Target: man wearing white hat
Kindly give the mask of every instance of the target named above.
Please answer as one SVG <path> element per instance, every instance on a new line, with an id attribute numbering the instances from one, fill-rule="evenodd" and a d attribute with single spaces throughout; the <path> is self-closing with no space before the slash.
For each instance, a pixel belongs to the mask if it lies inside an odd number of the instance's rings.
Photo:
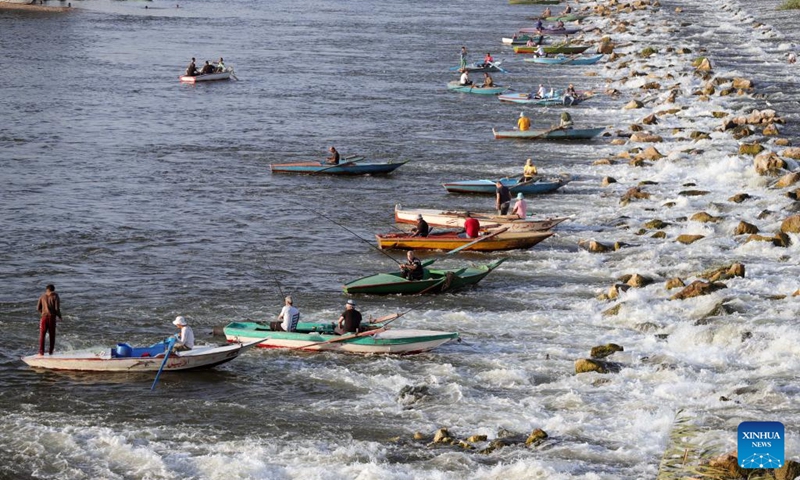
<path id="1" fill-rule="evenodd" d="M 524 199 L 523 193 L 519 192 L 517 195 L 516 200 L 514 207 L 512 211 L 512 215 L 517 215 L 521 219 L 525 219 L 527 214 L 527 205 Z"/>
<path id="2" fill-rule="evenodd" d="M 525 116 L 524 112 L 521 112 L 517 123 L 519 131 L 526 131 L 530 129 L 530 124 L 531 126 L 530 119 L 526 116 Z"/>
<path id="3" fill-rule="evenodd" d="M 295 331 L 299 322 L 300 314 L 298 309 L 293 306 L 293 301 L 291 296 L 285 296 L 285 304 L 278 317 L 279 322 L 271 322 L 271 329 L 274 331 L 284 331 L 291 332 Z"/>
<path id="4" fill-rule="evenodd" d="M 360 312 L 355 309 L 356 304 L 354 300 L 349 299 L 346 304 L 346 308 L 338 320 L 337 327 L 335 330 L 337 334 L 349 333 L 353 333 L 357 332 L 362 320 L 362 316 Z"/>
<path id="5" fill-rule="evenodd" d="M 192 328 L 188 326 L 187 322 L 183 316 L 177 316 L 173 322 L 174 325 L 179 329 L 179 333 L 174 336 L 178 339 L 173 349 L 175 351 L 184 351 L 191 350 L 194 345 L 194 336 Z"/>
<path id="6" fill-rule="evenodd" d="M 416 225 L 412 230 L 412 236 L 419 237 L 427 237 L 430 230 L 429 225 L 420 213 L 417 217 L 417 221 Z"/>

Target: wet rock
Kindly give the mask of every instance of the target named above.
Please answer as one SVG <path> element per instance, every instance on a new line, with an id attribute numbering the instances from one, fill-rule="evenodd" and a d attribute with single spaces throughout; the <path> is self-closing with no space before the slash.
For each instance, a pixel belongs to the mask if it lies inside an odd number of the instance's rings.
<path id="1" fill-rule="evenodd" d="M 452 438 L 447 428 L 439 428 L 434 434 L 433 439 L 433 443 L 449 443 L 452 439 Z"/>
<path id="2" fill-rule="evenodd" d="M 593 165 L 613 165 L 614 163 L 611 159 L 605 158 L 603 159 L 599 159 L 593 162 Z"/>
<path id="3" fill-rule="evenodd" d="M 637 159 L 648 160 L 652 160 L 650 161 L 658 160 L 665 157 L 653 146 L 649 146 L 646 148 L 637 155 Z M 632 139 L 633 142 L 633 136 Z"/>
<path id="4" fill-rule="evenodd" d="M 415 403 L 430 394 L 428 386 L 423 385 L 421 386 L 415 386 L 405 385 L 400 391 L 396 400 L 401 404 L 408 405 Z"/>
<path id="5" fill-rule="evenodd" d="M 643 84 L 640 88 L 640 89 L 645 90 L 660 90 L 661 88 L 661 84 L 657 82 L 653 81 L 654 82 L 647 82 Z"/>
<path id="6" fill-rule="evenodd" d="M 784 188 L 794 184 L 800 181 L 800 172 L 793 172 L 787 174 L 783 176 L 775 183 L 774 188 Z"/>
<path id="7" fill-rule="evenodd" d="M 774 212 L 771 211 L 767 209 L 762 211 L 758 214 L 757 218 L 761 220 L 764 219 L 768 218 L 769 216 L 773 215 Z"/>
<path id="8" fill-rule="evenodd" d="M 800 463 L 792 460 L 786 460 L 782 467 L 774 470 L 773 473 L 775 477 L 775 480 L 793 480 L 800 476 Z"/>
<path id="9" fill-rule="evenodd" d="M 626 142 L 626 140 L 619 138 L 615 138 L 617 139 L 613 139 L 610 143 L 612 145 L 624 145 Z"/>
<path id="10" fill-rule="evenodd" d="M 525 442 L 526 446 L 535 446 L 541 443 L 548 438 L 547 433 L 543 430 L 539 428 L 533 430 L 526 440 Z"/>
<path id="11" fill-rule="evenodd" d="M 780 229 L 782 233 L 800 233 L 800 215 L 793 215 L 782 221 Z"/>
<path id="12" fill-rule="evenodd" d="M 679 192 L 679 195 L 684 196 L 702 196 L 706 195 L 710 193 L 709 191 L 697 190 L 687 190 Z"/>
<path id="13" fill-rule="evenodd" d="M 603 178 L 601 182 L 601 185 L 605 187 L 613 183 L 617 183 L 617 180 L 612 177 L 607 176 Z"/>
<path id="14" fill-rule="evenodd" d="M 740 140 L 753 134 L 751 128 L 745 125 L 734 127 L 731 133 L 735 140 Z M 740 154 L 745 154 L 754 155 L 758 153 L 764 149 L 759 144 L 757 148 L 754 144 L 750 144 L 744 147 L 740 146 L 739 150 Z"/>
<path id="15" fill-rule="evenodd" d="M 644 227 L 650 229 L 662 229 L 670 225 L 670 224 L 663 221 L 659 219 L 654 219 L 649 221 L 644 224 Z"/>
<path id="16" fill-rule="evenodd" d="M 591 372 L 597 372 L 603 374 L 609 373 L 609 369 L 606 362 L 604 362 L 588 359 L 579 359 L 575 361 L 575 373 L 577 374 Z"/>
<path id="17" fill-rule="evenodd" d="M 746 193 L 739 193 L 728 199 L 728 200 L 735 203 L 741 203 L 753 197 Z"/>
<path id="18" fill-rule="evenodd" d="M 748 476 L 749 470 L 741 468 L 738 464 L 738 459 L 735 453 L 729 453 L 710 460 L 708 466 L 716 472 L 722 478 L 729 478 L 734 479 L 745 478 Z"/>
<path id="19" fill-rule="evenodd" d="M 638 199 L 650 199 L 650 194 L 646 192 L 642 191 L 640 187 L 633 187 L 627 191 L 622 197 L 620 203 L 624 205 L 628 204 L 631 200 Z"/>
<path id="20" fill-rule="evenodd" d="M 685 244 L 691 244 L 705 237 L 703 236 L 705 235 L 700 235 L 680 234 L 676 240 L 677 242 Z"/>
<path id="21" fill-rule="evenodd" d="M 645 322 L 634 325 L 634 329 L 640 332 L 645 333 L 653 332 L 658 330 L 662 327 L 652 322 Z"/>
<path id="22" fill-rule="evenodd" d="M 778 175 L 783 170 L 787 168 L 787 163 L 773 152 L 766 151 L 757 155 L 754 160 L 754 165 L 756 172 L 760 175 Z"/>
<path id="23" fill-rule="evenodd" d="M 714 111 L 713 110 L 712 115 L 714 118 L 723 118 L 727 116 L 728 114 L 727 112 L 721 111 Z"/>
<path id="24" fill-rule="evenodd" d="M 781 156 L 784 157 L 794 159 L 800 159 L 800 147 L 792 147 L 786 149 L 781 152 Z"/>
<path id="25" fill-rule="evenodd" d="M 776 125 L 774 124 L 769 124 L 762 130 L 762 134 L 765 136 L 776 136 L 780 135 L 780 133 Z"/>
<path id="26" fill-rule="evenodd" d="M 653 283 L 653 279 L 639 274 L 635 273 L 628 277 L 624 282 L 631 287 L 636 288 L 642 288 L 649 285 Z"/>
<path id="27" fill-rule="evenodd" d="M 616 316 L 619 312 L 621 308 L 622 304 L 621 302 L 613 307 L 610 308 L 602 312 L 602 316 Z"/>
<path id="28" fill-rule="evenodd" d="M 757 143 L 750 144 L 741 144 L 739 147 L 739 155 L 757 155 L 762 152 L 764 148 L 761 144 Z"/>
<path id="29" fill-rule="evenodd" d="M 630 130 L 634 132 L 640 132 L 644 130 L 643 127 L 637 124 L 631 124 L 629 127 Z"/>
<path id="30" fill-rule="evenodd" d="M 472 435 L 466 439 L 466 441 L 472 443 L 476 443 L 486 441 L 489 439 L 486 435 Z"/>
<path id="31" fill-rule="evenodd" d="M 711 138 L 709 134 L 705 132 L 699 131 L 694 131 L 690 133 L 690 138 L 696 141 L 705 140 L 710 139 Z"/>
<path id="32" fill-rule="evenodd" d="M 790 146 L 792 141 L 787 138 L 776 138 L 773 143 L 777 146 Z"/>
<path id="33" fill-rule="evenodd" d="M 654 232 L 651 236 L 651 238 L 656 238 L 661 239 L 666 238 L 666 232 L 662 231 L 656 231 L 658 232 Z"/>
<path id="34" fill-rule="evenodd" d="M 611 355 L 616 352 L 624 351 L 623 347 L 617 344 L 609 343 L 610 344 L 600 346 L 596 346 L 591 349 L 590 353 L 590 357 L 594 359 L 598 359 L 605 358 Z"/>
<path id="35" fill-rule="evenodd" d="M 772 240 L 773 245 L 779 247 L 785 248 L 791 246 L 792 242 L 790 238 L 786 233 L 780 232 L 775 235 Z"/>
<path id="36" fill-rule="evenodd" d="M 712 65 L 709 59 L 705 57 L 701 57 L 692 62 L 692 65 L 695 66 L 697 71 L 708 72 L 712 70 Z"/>
<path id="37" fill-rule="evenodd" d="M 727 287 L 724 283 L 718 282 L 706 282 L 702 280 L 696 280 L 677 293 L 670 297 L 671 300 L 679 300 L 706 295 Z"/>
<path id="38" fill-rule="evenodd" d="M 691 221 L 695 221 L 703 223 L 715 223 L 723 219 L 721 217 L 713 216 L 705 212 L 699 212 L 691 216 L 690 219 Z"/>
<path id="39" fill-rule="evenodd" d="M 475 448 L 474 446 L 467 442 L 463 440 L 457 440 L 456 442 L 452 443 L 450 443 L 460 447 L 467 450 L 474 450 Z"/>
<path id="40" fill-rule="evenodd" d="M 731 264 L 706 270 L 698 275 L 699 278 L 707 279 L 712 282 L 716 281 L 722 278 L 745 277 L 745 266 L 740 263 L 733 263 Z"/>
<path id="41" fill-rule="evenodd" d="M 756 234 L 752 234 L 748 236 L 744 243 L 748 243 L 752 241 L 757 241 L 772 242 L 774 238 L 774 237 L 765 236 Z"/>
<path id="42" fill-rule="evenodd" d="M 415 432 L 413 436 L 413 439 L 417 441 L 423 441 L 427 443 L 433 440 L 432 439 L 431 437 L 420 432 Z"/>
<path id="43" fill-rule="evenodd" d="M 488 454 L 509 445 L 507 442 L 502 439 L 496 439 L 491 441 L 489 445 L 485 448 L 477 452 L 483 454 Z"/>
<path id="44" fill-rule="evenodd" d="M 610 287 L 607 294 L 607 298 L 612 300 L 618 298 L 620 293 L 627 291 L 631 287 L 626 284 L 615 284 Z"/>
<path id="45" fill-rule="evenodd" d="M 609 55 L 614 53 L 614 44 L 610 42 L 606 42 L 608 43 L 601 43 L 598 47 L 597 52 L 603 54 Z"/>
<path id="46" fill-rule="evenodd" d="M 665 287 L 667 290 L 671 290 L 675 288 L 681 288 L 685 286 L 684 282 L 678 277 L 675 277 L 670 279 L 665 282 Z"/>
<path id="47" fill-rule="evenodd" d="M 644 105 L 641 101 L 637 100 L 634 99 L 624 106 L 623 109 L 637 109 L 642 108 L 645 106 Z"/>
<path id="48" fill-rule="evenodd" d="M 603 243 L 592 240 L 588 241 L 581 240 L 577 243 L 581 247 L 592 253 L 603 253 L 611 251 L 612 247 Z"/>
<path id="49" fill-rule="evenodd" d="M 758 227 L 754 225 L 744 221 L 740 221 L 735 230 L 734 235 L 754 234 L 759 233 Z"/>
<path id="50" fill-rule="evenodd" d="M 746 90 L 754 88 L 753 82 L 751 80 L 739 77 L 733 79 L 732 86 L 733 88 L 738 90 L 743 89 L 741 90 Z"/>

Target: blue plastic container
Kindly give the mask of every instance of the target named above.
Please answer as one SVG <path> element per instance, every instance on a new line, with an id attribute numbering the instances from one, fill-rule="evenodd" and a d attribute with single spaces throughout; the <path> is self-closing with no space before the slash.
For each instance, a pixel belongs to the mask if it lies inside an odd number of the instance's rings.
<path id="1" fill-rule="evenodd" d="M 125 343 L 119 343 L 116 348 L 116 357 L 131 357 L 133 350 L 129 344 Z"/>

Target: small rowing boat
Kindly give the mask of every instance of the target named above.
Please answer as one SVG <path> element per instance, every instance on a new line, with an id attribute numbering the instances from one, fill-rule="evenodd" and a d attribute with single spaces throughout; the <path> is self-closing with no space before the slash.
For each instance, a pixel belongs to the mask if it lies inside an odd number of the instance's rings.
<path id="1" fill-rule="evenodd" d="M 183 75 L 179 76 L 180 81 L 184 83 L 196 83 L 214 81 L 228 80 L 231 78 L 232 72 L 228 71 L 223 72 L 207 74 L 192 76 L 187 75 Z"/>
<path id="2" fill-rule="evenodd" d="M 32 367 L 53 370 L 109 372 L 157 372 L 162 365 L 168 343 L 164 341 L 145 347 L 132 347 L 126 343 L 118 344 L 116 348 L 106 349 L 102 351 L 81 351 L 58 353 L 51 355 L 34 355 L 22 357 L 22 361 Z M 256 345 L 258 341 L 218 346 L 196 346 L 190 350 L 171 353 L 162 371 L 179 371 L 213 367 L 231 361 L 248 349 Z"/>
<path id="3" fill-rule="evenodd" d="M 521 219 L 515 215 L 498 215 L 494 213 L 486 213 L 469 211 L 424 209 L 404 209 L 399 205 L 395 205 L 395 222 L 405 224 L 416 224 L 418 215 L 422 215 L 429 226 L 451 228 L 464 228 L 464 223 L 467 218 L 475 218 L 479 220 L 481 229 L 489 229 L 508 226 L 510 231 L 540 231 L 549 230 L 568 219 L 568 217 L 553 218 L 544 220 Z"/>
<path id="4" fill-rule="evenodd" d="M 499 95 L 498 98 L 501 102 L 509 103 L 524 104 L 540 106 L 559 106 L 557 105 L 573 106 L 578 104 L 585 100 L 589 99 L 593 96 L 587 92 L 579 92 L 577 97 L 569 99 L 563 96 L 562 91 L 557 91 L 552 94 L 544 97 L 538 97 L 533 93 L 507 93 Z"/>
<path id="5" fill-rule="evenodd" d="M 383 323 L 362 323 L 362 327 L 366 326 L 366 330 L 358 335 L 348 334 L 340 335 L 334 334 L 334 322 L 299 322 L 295 332 L 272 331 L 269 325 L 253 322 L 233 322 L 224 327 L 225 336 L 229 342 L 256 341 L 259 348 L 271 348 L 294 349 L 308 351 L 328 351 L 344 353 L 369 354 L 412 354 L 428 351 L 459 337 L 459 333 L 430 330 L 406 329 L 391 329 Z"/>
<path id="6" fill-rule="evenodd" d="M 278 164 L 270 164 L 271 173 L 317 174 L 340 175 L 368 175 L 389 174 L 409 161 L 391 162 L 357 163 L 364 157 L 359 157 L 350 161 L 344 161 L 337 165 L 328 164 L 323 162 L 314 161 Z"/>
<path id="7" fill-rule="evenodd" d="M 484 87 L 483 84 L 462 85 L 457 81 L 450 81 L 447 86 L 448 90 L 463 93 L 467 93 L 487 95 L 495 95 L 500 94 L 509 89 L 508 87 L 497 85 L 490 87 Z"/>
<path id="8" fill-rule="evenodd" d="M 512 37 L 502 37 L 502 43 L 506 45 L 518 46 L 525 46 L 529 40 L 536 44 L 537 46 L 544 40 L 544 36 L 540 35 L 534 35 L 534 36 L 523 34 L 517 34 Z"/>
<path id="9" fill-rule="evenodd" d="M 579 21 L 589 17 L 590 15 L 571 13 L 569 14 L 561 15 L 561 16 L 537 17 L 529 17 L 530 20 L 541 20 L 549 22 L 556 22 L 560 21 L 566 23 L 568 22 Z"/>
<path id="10" fill-rule="evenodd" d="M 538 177 L 531 181 L 521 183 L 520 178 L 505 178 L 498 180 L 509 189 L 511 193 L 536 194 L 550 193 L 560 188 L 571 180 L 569 175 L 563 175 L 559 177 L 550 179 Z M 472 180 L 449 182 L 443 184 L 444 188 L 450 193 L 485 194 L 495 194 L 497 180 Z"/>
<path id="11" fill-rule="evenodd" d="M 493 73 L 495 72 L 508 73 L 508 71 L 501 67 L 502 61 L 496 61 L 486 65 L 482 62 L 476 62 L 466 65 L 465 69 L 469 72 L 474 73 Z M 459 66 L 449 68 L 452 71 L 460 71 L 461 67 Z"/>
<path id="12" fill-rule="evenodd" d="M 373 294 L 377 295 L 412 294 L 428 294 L 448 292 L 476 284 L 484 278 L 507 259 L 502 258 L 494 262 L 486 265 L 453 269 L 436 269 L 424 268 L 424 275 L 422 280 L 409 280 L 402 277 L 400 272 L 382 273 L 363 277 L 347 283 L 343 288 L 344 292 L 348 294 Z"/>
<path id="13" fill-rule="evenodd" d="M 590 45 L 572 45 L 558 44 L 556 45 L 543 46 L 544 54 L 579 54 L 590 48 Z M 515 54 L 535 54 L 538 50 L 538 46 L 514 45 L 513 47 Z"/>
<path id="14" fill-rule="evenodd" d="M 509 0 L 509 4 L 516 5 L 554 5 L 558 4 L 562 0 Z"/>
<path id="15" fill-rule="evenodd" d="M 524 34 L 541 35 L 548 35 L 552 36 L 557 35 L 572 35 L 581 32 L 582 30 L 578 28 L 546 28 L 538 29 L 533 27 L 531 28 L 525 28 L 519 29 L 519 32 Z"/>
<path id="16" fill-rule="evenodd" d="M 603 54 L 588 55 L 580 56 L 569 56 L 560 54 L 554 57 L 537 57 L 525 58 L 524 61 L 541 64 L 562 65 L 591 65 L 597 63 L 603 56 Z"/>
<path id="17" fill-rule="evenodd" d="M 492 130 L 495 139 L 513 139 L 536 140 L 582 140 L 594 138 L 605 130 L 604 126 L 599 128 L 580 129 L 554 128 L 546 130 L 531 130 L 521 131 L 517 130 L 505 131 Z"/>
<path id="18" fill-rule="evenodd" d="M 487 252 L 530 248 L 553 235 L 553 231 L 511 231 L 507 229 L 481 242 L 475 242 L 476 238 L 470 238 L 465 233 L 453 232 L 431 233 L 427 237 L 413 236 L 409 234 L 399 233 L 380 234 L 376 235 L 379 248 L 384 249 L 427 250 L 453 250 L 464 246 L 470 243 L 475 243 L 463 250 Z"/>

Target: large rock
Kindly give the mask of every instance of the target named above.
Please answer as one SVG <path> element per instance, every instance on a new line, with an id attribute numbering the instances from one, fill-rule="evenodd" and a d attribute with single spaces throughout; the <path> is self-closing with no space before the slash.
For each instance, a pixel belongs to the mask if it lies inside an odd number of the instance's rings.
<path id="1" fill-rule="evenodd" d="M 735 452 L 722 455 L 722 456 L 710 460 L 708 465 L 715 473 L 716 478 L 725 479 L 734 479 L 747 478 L 750 471 L 739 466 L 737 456 Z"/>
<path id="2" fill-rule="evenodd" d="M 645 106 L 644 105 L 641 101 L 637 100 L 634 99 L 624 106 L 623 109 L 637 109 L 642 108 Z"/>
<path id="3" fill-rule="evenodd" d="M 636 158 L 644 160 L 652 160 L 650 161 L 658 160 L 665 157 L 653 146 L 649 146 L 639 153 Z"/>
<path id="4" fill-rule="evenodd" d="M 539 444 L 548 438 L 548 434 L 543 430 L 539 428 L 533 430 L 526 440 L 525 442 L 526 446 L 536 445 Z"/>
<path id="5" fill-rule="evenodd" d="M 784 157 L 794 159 L 800 159 L 800 147 L 793 147 L 785 149 L 782 153 L 781 151 L 781 156 Z"/>
<path id="6" fill-rule="evenodd" d="M 435 433 L 433 439 L 433 443 L 448 443 L 452 438 L 449 432 L 446 428 L 439 428 Z"/>
<path id="7" fill-rule="evenodd" d="M 734 232 L 734 235 L 753 234 L 757 234 L 759 231 L 758 227 L 754 225 L 744 221 L 740 221 Z"/>
<path id="8" fill-rule="evenodd" d="M 785 219 L 782 223 L 780 229 L 782 233 L 800 233 L 800 215 L 794 215 Z"/>
<path id="9" fill-rule="evenodd" d="M 641 190 L 640 187 L 631 187 L 622 197 L 620 203 L 624 205 L 628 204 L 631 200 L 638 199 L 650 199 L 650 194 Z"/>
<path id="10" fill-rule="evenodd" d="M 653 125 L 659 123 L 655 114 L 651 114 L 642 119 L 642 123 L 646 125 Z"/>
<path id="11" fill-rule="evenodd" d="M 699 71 L 711 71 L 712 69 L 712 65 L 709 59 L 705 57 L 702 57 L 693 62 L 693 66 L 694 66 L 696 62 L 696 69 Z"/>
<path id="12" fill-rule="evenodd" d="M 783 170 L 787 168 L 787 163 L 773 152 L 766 151 L 757 155 L 754 160 L 754 165 L 756 172 L 760 175 L 777 175 Z"/>
<path id="13" fill-rule="evenodd" d="M 623 347 L 617 344 L 609 343 L 610 344 L 599 346 L 593 347 L 590 352 L 590 356 L 594 359 L 606 358 L 616 352 L 624 351 Z"/>
<path id="14" fill-rule="evenodd" d="M 726 284 L 719 282 L 707 282 L 700 280 L 696 280 L 679 292 L 669 298 L 673 300 L 678 300 L 696 297 L 699 296 L 707 295 L 721 289 L 727 288 Z"/>
<path id="15" fill-rule="evenodd" d="M 699 212 L 695 214 L 690 218 L 691 221 L 695 221 L 703 223 L 707 223 L 711 222 L 714 223 L 722 220 L 722 217 L 718 217 L 710 215 L 706 212 Z"/>
<path id="16" fill-rule="evenodd" d="M 597 50 L 598 53 L 609 55 L 614 53 L 614 44 L 610 42 L 605 42 L 600 44 Z"/>
<path id="17" fill-rule="evenodd" d="M 729 198 L 728 200 L 735 203 L 741 203 L 751 198 L 750 194 L 744 193 L 739 193 Z"/>
<path id="18" fill-rule="evenodd" d="M 646 143 L 663 142 L 663 138 L 661 136 L 646 132 L 635 132 L 630 138 L 630 142 L 639 142 Z"/>
<path id="19" fill-rule="evenodd" d="M 605 187 L 613 183 L 617 183 L 617 180 L 612 177 L 608 176 L 607 176 L 603 178 L 601 182 L 601 185 Z"/>
<path id="20" fill-rule="evenodd" d="M 613 247 L 607 245 L 593 240 L 587 241 L 581 240 L 578 244 L 583 248 L 592 253 L 604 253 L 613 250 Z"/>
<path id="21" fill-rule="evenodd" d="M 748 90 L 754 88 L 753 82 L 751 80 L 739 77 L 733 79 L 732 86 L 734 89 L 741 90 Z"/>
<path id="22" fill-rule="evenodd" d="M 750 144 L 741 144 L 739 147 L 739 155 L 757 155 L 762 152 L 764 148 L 761 144 L 757 143 Z"/>
<path id="23" fill-rule="evenodd" d="M 659 219 L 654 219 L 649 221 L 644 224 L 644 227 L 650 229 L 655 229 L 657 230 L 662 229 L 670 225 L 670 224 Z"/>
<path id="24" fill-rule="evenodd" d="M 800 181 L 800 172 L 793 172 L 787 174 L 783 176 L 775 183 L 774 188 L 784 188 L 792 185 Z"/>
<path id="25" fill-rule="evenodd" d="M 635 273 L 622 280 L 631 287 L 636 288 L 642 288 L 653 283 L 652 279 L 644 276 L 637 273 Z"/>
<path id="26" fill-rule="evenodd" d="M 670 279 L 665 282 L 665 287 L 667 290 L 671 290 L 675 288 L 680 288 L 685 287 L 685 283 L 679 277 L 675 277 Z"/>
<path id="27" fill-rule="evenodd" d="M 768 124 L 762 131 L 762 135 L 767 136 L 776 136 L 780 135 L 780 132 L 775 124 Z"/>
<path id="28" fill-rule="evenodd" d="M 677 242 L 685 244 L 691 244 L 705 237 L 703 236 L 705 235 L 699 235 L 681 234 L 676 240 Z"/>
<path id="29" fill-rule="evenodd" d="M 753 134 L 753 132 L 747 125 L 743 125 L 732 127 L 731 135 L 737 140 L 740 140 Z M 759 149 L 755 147 L 750 147 L 751 144 L 745 147 L 744 152 L 740 145 L 740 154 L 756 154 L 763 150 L 763 146 Z M 755 153 L 749 153 L 755 148 Z"/>
<path id="30" fill-rule="evenodd" d="M 604 374 L 609 373 L 609 369 L 606 363 L 607 362 L 603 362 L 589 359 L 579 359 L 575 361 L 575 370 L 576 374 L 583 373 L 592 372 L 596 372 Z"/>

